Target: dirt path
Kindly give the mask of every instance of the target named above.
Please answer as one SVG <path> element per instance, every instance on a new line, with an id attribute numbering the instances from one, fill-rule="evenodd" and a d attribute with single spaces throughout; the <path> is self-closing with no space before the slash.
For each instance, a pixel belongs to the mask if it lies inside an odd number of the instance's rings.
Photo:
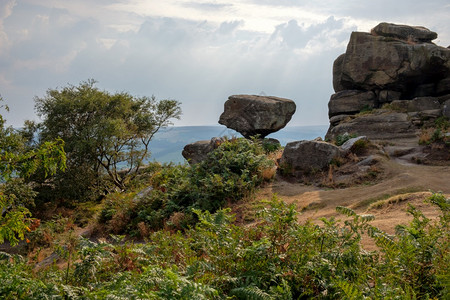
<path id="1" fill-rule="evenodd" d="M 431 195 L 430 191 L 437 192 L 443 192 L 448 198 L 450 194 L 450 166 L 432 166 L 405 164 L 393 159 L 383 162 L 384 179 L 374 185 L 363 185 L 342 189 L 325 189 L 299 183 L 289 183 L 279 178 L 258 192 L 256 199 L 269 199 L 274 194 L 287 203 L 295 203 L 300 211 L 299 221 L 305 221 L 309 219 L 316 221 L 321 217 L 340 216 L 335 210 L 336 206 L 346 206 L 352 208 L 358 213 L 369 213 L 375 215 L 376 219 L 371 223 L 392 234 L 396 224 L 406 224 L 411 218 L 406 212 L 408 202 L 419 208 L 430 218 L 435 218 L 438 214 L 435 208 L 429 204 L 425 204 L 423 200 Z M 385 199 L 385 205 L 367 211 L 370 204 Z M 401 195 L 400 199 L 391 198 L 392 203 L 388 203 L 386 198 Z"/>

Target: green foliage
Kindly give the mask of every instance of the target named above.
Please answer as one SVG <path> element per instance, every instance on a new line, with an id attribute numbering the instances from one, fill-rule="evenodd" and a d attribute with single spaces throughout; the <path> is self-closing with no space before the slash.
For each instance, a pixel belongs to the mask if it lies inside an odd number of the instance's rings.
<path id="1" fill-rule="evenodd" d="M 267 139 L 263 139 L 261 142 L 261 144 L 263 148 L 266 153 L 272 153 L 277 151 L 281 149 L 282 147 L 280 143 L 278 141 L 274 140 Z"/>
<path id="2" fill-rule="evenodd" d="M 213 212 L 222 207 L 227 203 L 235 202 L 251 194 L 257 186 L 264 181 L 262 174 L 265 168 L 273 167 L 273 162 L 269 160 L 259 142 L 251 141 L 244 139 L 231 139 L 225 141 L 215 150 L 211 152 L 205 160 L 198 164 L 191 166 L 174 166 L 170 165 L 157 170 L 151 180 L 152 188 L 146 195 L 137 201 L 133 201 L 134 194 L 130 194 L 127 199 L 115 200 L 108 200 L 100 216 L 100 222 L 107 223 L 118 233 L 135 230 L 141 222 L 152 229 L 161 229 L 169 219 L 169 225 L 174 225 L 174 216 L 183 216 L 182 220 L 176 219 L 177 223 L 174 227 L 179 229 L 187 225 L 194 220 L 191 209 L 207 210 Z M 117 229 L 123 229 L 118 232 Z"/>
<path id="3" fill-rule="evenodd" d="M 450 122 L 447 117 L 441 116 L 434 121 L 434 126 L 426 128 L 422 128 L 421 134 L 419 140 L 419 144 L 427 145 L 438 142 L 442 142 L 450 146 Z"/>
<path id="4" fill-rule="evenodd" d="M 24 234 L 31 229 L 29 227 L 32 221 L 30 212 L 28 208 L 34 206 L 34 198 L 36 194 L 32 191 L 30 186 L 24 183 L 24 179 L 29 177 L 38 171 L 42 171 L 45 176 L 56 173 L 58 170 L 63 171 L 66 165 L 66 158 L 64 150 L 64 142 L 60 139 L 43 143 L 40 147 L 31 150 L 26 147 L 25 139 L 11 127 L 6 127 L 4 118 L 0 114 L 0 180 L 2 184 L 0 188 L 0 244 L 6 240 L 14 245 L 24 238 Z"/>
<path id="5" fill-rule="evenodd" d="M 340 146 L 344 144 L 347 141 L 352 138 L 354 138 L 358 136 L 357 134 L 350 134 L 344 133 L 346 134 L 336 136 L 335 140 L 335 144 L 338 146 Z"/>
<path id="6" fill-rule="evenodd" d="M 300 224 L 296 221 L 295 206 L 286 204 L 275 197 L 263 203 L 255 223 L 250 226 L 236 226 L 228 208 L 214 213 L 195 210 L 199 221 L 196 226 L 183 232 L 160 231 L 152 233 L 147 243 L 133 244 L 125 242 L 122 237 L 113 237 L 114 243 L 97 243 L 82 239 L 75 243 L 68 241 L 64 249 L 70 250 L 69 244 L 75 245 L 71 260 L 76 262 L 66 269 L 50 268 L 36 272 L 20 257 L 0 253 L 0 299 L 35 299 L 49 297 L 75 299 L 276 299 L 445 299 L 449 294 L 449 209 L 450 201 L 441 194 L 435 194 L 428 200 L 440 210 L 439 220 L 433 222 L 416 209 L 410 206 L 409 212 L 413 218 L 409 225 L 400 226 L 392 237 L 370 224 L 373 216 L 356 214 L 352 209 L 341 207 L 336 209 L 344 215 L 343 223 L 333 219 L 324 219 L 321 226 L 310 223 Z M 369 236 L 378 244 L 379 250 L 368 252 L 361 248 L 360 240 Z"/>
<path id="7" fill-rule="evenodd" d="M 158 101 L 153 97 L 136 97 L 124 92 L 112 94 L 95 88 L 95 80 L 89 80 L 77 86 L 70 85 L 61 89 L 49 89 L 45 97 L 35 97 L 36 109 L 43 121 L 38 127 L 39 140 L 43 142 L 59 138 L 64 140 L 68 159 L 66 173 L 58 173 L 54 180 L 57 189 L 45 195 L 50 196 L 80 200 L 98 195 L 106 187 L 102 177 L 107 176 L 113 185 L 120 190 L 124 190 L 129 181 L 136 177 L 143 164 L 150 154 L 149 149 L 149 143 L 158 130 L 171 124 L 171 119 L 180 117 L 181 112 L 178 101 L 172 100 L 164 100 Z"/>

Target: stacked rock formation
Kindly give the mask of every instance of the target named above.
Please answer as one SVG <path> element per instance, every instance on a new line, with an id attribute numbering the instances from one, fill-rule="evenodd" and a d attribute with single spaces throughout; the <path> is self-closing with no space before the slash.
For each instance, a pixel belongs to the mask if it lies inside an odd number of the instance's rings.
<path id="1" fill-rule="evenodd" d="M 257 136 L 262 139 L 269 134 L 284 128 L 291 119 L 296 110 L 295 102 L 289 99 L 282 98 L 271 96 L 243 95 L 233 95 L 228 98 L 224 105 L 224 112 L 220 115 L 219 123 L 227 127 L 235 130 L 247 138 Z M 190 163 L 197 163 L 205 159 L 208 153 L 217 148 L 221 141 L 217 137 L 210 140 L 200 141 L 186 145 L 182 153 L 183 157 Z M 279 144 L 278 140 L 266 139 L 266 142 L 271 143 Z"/>
<path id="2" fill-rule="evenodd" d="M 450 114 L 450 49 L 435 45 L 431 41 L 437 38 L 437 34 L 423 27 L 415 27 L 385 23 L 381 23 L 372 29 L 371 33 L 352 32 L 346 52 L 336 59 L 333 66 L 333 86 L 336 93 L 332 95 L 328 105 L 329 109 L 330 126 L 326 138 L 332 139 L 341 134 L 348 133 L 355 133 L 373 139 L 384 139 L 415 136 L 417 129 L 424 120 Z M 365 111 L 371 111 L 371 114 L 359 114 Z"/>

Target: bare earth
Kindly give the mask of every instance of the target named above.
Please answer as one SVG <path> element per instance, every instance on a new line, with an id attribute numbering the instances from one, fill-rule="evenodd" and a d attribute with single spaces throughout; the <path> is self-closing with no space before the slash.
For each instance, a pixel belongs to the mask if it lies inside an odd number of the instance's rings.
<path id="1" fill-rule="evenodd" d="M 288 182 L 278 177 L 271 183 L 257 192 L 256 200 L 269 199 L 275 194 L 286 203 L 295 203 L 300 212 L 298 221 L 303 222 L 309 220 L 320 223 L 319 218 L 336 216 L 339 220 L 345 218 L 336 212 L 335 207 L 340 206 L 350 207 L 360 214 L 371 214 L 375 216 L 375 220 L 370 223 L 391 234 L 393 233 L 397 224 L 406 224 L 412 219 L 406 211 L 409 203 L 418 208 L 429 218 L 433 219 L 438 216 L 438 212 L 432 205 L 423 202 L 434 192 L 442 192 L 446 197 L 450 197 L 450 163 L 444 161 L 445 166 L 435 166 L 414 164 L 398 158 L 390 158 L 382 162 L 383 174 L 381 180 L 373 184 L 361 185 L 340 189 L 319 188 L 315 186 Z M 366 242 L 366 247 L 372 248 L 371 242 Z M 371 207 L 370 203 L 377 203 L 381 205 Z"/>

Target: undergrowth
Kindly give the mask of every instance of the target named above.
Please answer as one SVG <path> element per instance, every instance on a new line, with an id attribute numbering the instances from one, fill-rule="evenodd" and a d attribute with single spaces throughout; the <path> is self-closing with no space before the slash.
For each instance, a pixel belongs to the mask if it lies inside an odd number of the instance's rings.
<path id="1" fill-rule="evenodd" d="M 408 210 L 414 219 L 406 226 L 397 226 L 395 235 L 389 235 L 369 223 L 375 218 L 370 215 L 358 215 L 351 209 L 339 206 L 336 210 L 343 215 L 343 223 L 333 218 L 323 218 L 321 226 L 309 222 L 302 224 L 297 223 L 297 213 L 294 205 L 288 205 L 275 197 L 262 204 L 253 226 L 237 226 L 233 224 L 234 217 L 227 208 L 213 213 L 196 209 L 192 210 L 200 222 L 183 233 L 163 230 L 151 233 L 148 242 L 140 244 L 127 243 L 119 236 L 114 236 L 114 243 L 94 242 L 81 238 L 63 248 L 72 262 L 62 269 L 52 267 L 35 272 L 23 257 L 0 253 L 0 298 L 5 299 L 312 299 L 444 299 L 449 296 L 450 244 L 450 201 L 441 194 L 434 194 L 427 200 L 440 210 L 439 220 L 432 221 L 411 205 Z M 361 237 L 367 235 L 374 240 L 380 250 L 368 252 L 361 247 Z"/>
<path id="2" fill-rule="evenodd" d="M 149 183 L 151 187 L 144 195 L 138 197 L 133 193 L 119 193 L 108 196 L 104 209 L 100 212 L 99 224 L 106 224 L 106 230 L 117 234 L 122 233 L 129 233 L 143 236 L 150 231 L 165 228 L 182 229 L 193 223 L 197 218 L 191 209 L 198 209 L 213 212 L 221 208 L 225 205 L 239 200 L 252 194 L 256 187 L 263 183 L 265 170 L 273 168 L 274 162 L 266 157 L 266 152 L 259 141 L 243 139 L 230 139 L 224 141 L 218 148 L 210 153 L 204 161 L 193 165 L 171 165 L 162 167 L 154 173 Z"/>

